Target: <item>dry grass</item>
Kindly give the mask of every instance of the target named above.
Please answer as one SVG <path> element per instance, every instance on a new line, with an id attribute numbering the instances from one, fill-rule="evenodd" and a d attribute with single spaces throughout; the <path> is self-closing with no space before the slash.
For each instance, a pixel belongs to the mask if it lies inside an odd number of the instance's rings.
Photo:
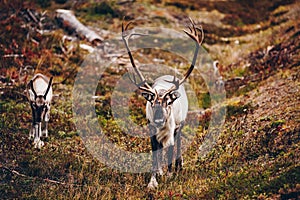
<path id="1" fill-rule="evenodd" d="M 250 24 L 240 24 L 242 30 L 237 34 L 237 29 L 231 29 L 235 37 L 227 37 L 228 41 L 221 41 L 225 36 L 219 33 L 223 30 L 227 31 L 234 26 L 221 19 L 229 13 L 221 13 L 219 4 L 209 4 L 206 11 L 196 12 L 196 7 L 183 7 L 185 2 L 175 5 L 166 0 L 159 3 L 148 2 L 139 2 L 131 3 L 138 9 L 134 10 L 115 4 L 110 5 L 117 13 L 122 13 L 134 18 L 143 17 L 148 13 L 160 15 L 152 18 L 154 23 L 164 22 L 166 26 L 177 29 L 187 13 L 198 17 L 202 12 L 219 16 L 216 24 L 211 24 L 216 32 L 208 32 L 205 46 L 213 58 L 220 60 L 223 66 L 221 74 L 230 79 L 236 76 L 250 76 L 254 68 L 267 78 L 245 83 L 244 87 L 234 91 L 224 104 L 227 108 L 226 121 L 214 149 L 204 157 L 199 157 L 199 147 L 208 131 L 206 122 L 210 120 L 210 100 L 203 95 L 201 103 L 207 106 L 206 115 L 197 119 L 200 125 L 196 127 L 186 126 L 184 131 L 193 135 L 192 142 L 183 155 L 185 164 L 183 171 L 171 177 L 159 177 L 159 188 L 151 191 L 146 188 L 151 173 L 122 173 L 103 164 L 102 160 L 96 159 L 86 147 L 80 134 L 76 129 L 72 109 L 74 77 L 86 53 L 76 48 L 68 58 L 58 50 L 63 32 L 59 29 L 54 35 L 32 36 L 41 43 L 38 47 L 26 39 L 26 29 L 20 28 L 23 19 L 19 12 L 16 16 L 17 21 L 15 25 L 5 19 L 13 13 L 7 4 L 0 4 L 9 10 L 1 16 L 0 21 L 5 25 L 0 29 L 13 30 L 0 35 L 2 41 L 14 40 L 16 43 L 0 42 L 3 47 L 0 56 L 13 53 L 23 53 L 27 57 L 23 59 L 1 58 L 0 115 L 0 197 L 7 199 L 281 199 L 299 199 L 300 180 L 299 139 L 300 124 L 299 107 L 299 22 L 295 20 L 299 15 L 299 3 L 281 6 L 271 12 L 271 17 L 259 23 Z M 46 72 L 55 75 L 54 91 L 56 95 L 52 108 L 49 135 L 45 148 L 38 150 L 32 148 L 32 144 L 27 139 L 31 116 L 29 104 L 23 94 L 25 80 L 14 77 L 20 67 L 28 65 L 39 66 L 38 71 Z M 150 142 L 148 138 L 143 139 L 127 135 L 119 129 L 118 124 L 111 116 L 110 101 L 113 86 L 117 78 L 125 72 L 117 67 L 105 73 L 105 87 L 98 88 L 97 95 L 101 96 L 95 107 L 98 118 L 94 121 L 85 120 L 90 118 L 84 115 L 79 117 L 81 123 L 101 124 L 107 137 L 125 150 L 137 152 L 150 152 Z M 279 59 L 269 71 L 262 67 L 257 66 L 257 63 L 267 63 L 274 60 L 260 60 L 259 54 L 272 45 L 281 47 L 280 52 L 287 46 L 291 55 L 286 63 Z M 130 101 L 131 119 L 145 125 L 143 108 L 144 100 L 136 96 Z M 178 65 L 178 61 L 167 52 L 152 51 L 139 52 L 143 59 L 164 58 L 168 65 Z M 115 16 L 110 16 L 99 26 L 108 27 L 118 32 L 121 19 Z M 202 80 L 193 76 L 190 82 L 194 90 L 198 91 L 197 95 L 207 92 Z M 83 18 L 87 3 L 78 8 L 81 17 L 85 20 L 103 19 L 105 15 Z M 26 6 L 36 8 L 36 4 L 22 4 Z M 167 7 L 163 11 L 159 10 L 160 5 Z M 49 10 L 59 5 L 53 3 Z M 206 20 L 206 27 L 213 21 Z M 213 44 L 215 36 L 220 40 Z M 278 63 L 285 65 L 276 67 Z M 215 5 L 215 9 L 210 8 Z"/>

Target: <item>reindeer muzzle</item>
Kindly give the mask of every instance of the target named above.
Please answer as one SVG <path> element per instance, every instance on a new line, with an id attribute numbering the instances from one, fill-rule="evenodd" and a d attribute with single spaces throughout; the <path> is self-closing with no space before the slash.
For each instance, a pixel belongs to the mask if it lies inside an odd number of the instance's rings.
<path id="1" fill-rule="evenodd" d="M 153 121 L 156 127 L 158 127 L 158 128 L 163 126 L 166 120 L 164 114 L 162 106 L 158 105 L 155 105 L 154 108 L 154 117 Z"/>

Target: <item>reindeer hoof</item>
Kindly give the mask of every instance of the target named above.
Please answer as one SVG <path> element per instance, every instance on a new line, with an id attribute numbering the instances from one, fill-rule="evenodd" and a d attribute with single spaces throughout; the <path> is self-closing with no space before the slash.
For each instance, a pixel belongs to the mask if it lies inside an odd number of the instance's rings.
<path id="1" fill-rule="evenodd" d="M 175 167 L 175 171 L 178 172 L 183 170 L 183 160 L 184 159 L 180 158 L 176 160 Z"/>
<path id="2" fill-rule="evenodd" d="M 165 175 L 164 174 L 163 169 L 161 168 L 158 169 L 158 174 L 161 176 Z"/>
<path id="3" fill-rule="evenodd" d="M 40 149 L 44 146 L 44 142 L 40 140 L 36 142 L 34 142 L 34 148 Z"/>
<path id="4" fill-rule="evenodd" d="M 44 142 L 42 141 L 40 141 L 38 145 L 38 149 L 40 149 L 44 146 Z"/>
<path id="5" fill-rule="evenodd" d="M 42 133 L 42 135 L 45 135 L 43 136 L 48 137 L 48 130 L 43 130 Z"/>
<path id="6" fill-rule="evenodd" d="M 148 189 L 153 190 L 158 187 L 158 183 L 156 182 L 157 183 L 150 182 L 147 187 Z"/>
<path id="7" fill-rule="evenodd" d="M 33 130 L 30 130 L 29 134 L 28 139 L 31 140 L 34 138 L 34 134 Z"/>
<path id="8" fill-rule="evenodd" d="M 155 177 L 152 177 L 147 187 L 149 189 L 154 189 L 158 187 L 158 183 Z"/>
<path id="9" fill-rule="evenodd" d="M 172 178 L 173 174 L 172 172 L 167 172 L 167 178 Z"/>

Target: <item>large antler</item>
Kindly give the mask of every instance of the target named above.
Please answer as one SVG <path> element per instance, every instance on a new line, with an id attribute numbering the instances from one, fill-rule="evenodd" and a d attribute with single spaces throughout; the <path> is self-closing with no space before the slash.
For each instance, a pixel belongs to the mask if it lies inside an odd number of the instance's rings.
<path id="1" fill-rule="evenodd" d="M 185 30 L 183 30 L 190 38 L 194 40 L 196 44 L 196 48 L 194 54 L 192 62 L 189 69 L 188 70 L 184 75 L 184 77 L 180 80 L 176 80 L 176 78 L 174 75 L 174 79 L 171 81 L 166 81 L 174 84 L 173 85 L 165 94 L 166 95 L 173 91 L 177 90 L 181 84 L 185 82 L 185 81 L 190 75 L 194 68 L 196 62 L 199 49 L 204 39 L 204 34 L 203 30 L 201 26 L 196 26 L 194 22 L 190 17 L 189 19 L 191 24 L 192 25 L 188 26 L 189 32 Z"/>
<path id="2" fill-rule="evenodd" d="M 48 93 L 52 84 L 53 77 L 51 77 L 48 84 L 46 91 L 44 95 L 44 99 L 46 99 Z"/>
<path id="3" fill-rule="evenodd" d="M 129 25 L 133 23 L 134 22 L 130 21 L 124 27 L 124 22 L 122 22 L 122 40 L 123 40 L 129 56 L 131 64 L 134 69 L 135 73 L 137 74 L 141 81 L 142 82 L 138 83 L 137 82 L 134 75 L 132 80 L 131 78 L 130 78 L 133 83 L 140 89 L 154 94 L 156 93 L 154 89 L 149 85 L 143 75 L 140 71 L 135 64 L 134 59 L 131 52 L 128 44 L 128 40 L 129 40 L 131 36 L 136 35 L 141 35 L 143 34 L 134 33 L 128 34 L 127 32 Z"/>
<path id="4" fill-rule="evenodd" d="M 35 100 L 37 97 L 37 95 L 34 89 L 33 82 L 33 80 L 30 80 L 30 87 L 34 95 Z"/>

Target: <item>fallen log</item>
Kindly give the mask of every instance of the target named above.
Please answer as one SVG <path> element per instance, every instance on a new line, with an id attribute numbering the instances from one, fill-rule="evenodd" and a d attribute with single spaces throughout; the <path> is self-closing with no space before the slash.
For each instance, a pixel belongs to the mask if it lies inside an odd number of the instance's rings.
<path id="1" fill-rule="evenodd" d="M 57 9 L 56 12 L 56 18 L 57 18 L 60 23 L 61 21 L 62 26 L 68 29 L 69 30 L 74 31 L 81 37 L 85 38 L 90 42 L 95 45 L 102 42 L 104 39 L 95 32 L 82 24 L 76 17 L 72 11 L 68 10 L 61 9 Z"/>

